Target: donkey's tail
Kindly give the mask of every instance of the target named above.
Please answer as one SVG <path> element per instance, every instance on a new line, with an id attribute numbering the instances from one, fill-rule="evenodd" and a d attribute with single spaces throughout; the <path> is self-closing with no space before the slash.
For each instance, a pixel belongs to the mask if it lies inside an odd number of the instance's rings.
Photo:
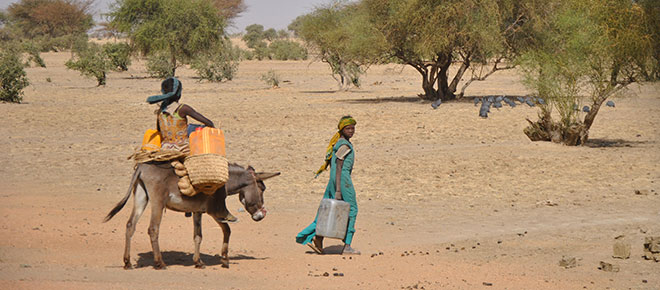
<path id="1" fill-rule="evenodd" d="M 128 190 L 123 199 L 119 201 L 103 220 L 104 223 L 108 221 L 116 215 L 124 206 L 130 197 L 131 194 L 134 190 L 140 175 L 140 170 L 136 169 L 133 174 Z"/>

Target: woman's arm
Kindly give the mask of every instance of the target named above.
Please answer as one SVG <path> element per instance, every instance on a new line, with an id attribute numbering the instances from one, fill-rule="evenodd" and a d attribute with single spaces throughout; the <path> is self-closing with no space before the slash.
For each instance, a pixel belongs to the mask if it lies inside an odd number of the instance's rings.
<path id="1" fill-rule="evenodd" d="M 345 160 L 337 158 L 336 161 L 336 169 L 335 184 L 336 186 L 335 199 L 342 200 L 343 200 L 341 190 L 341 176 L 343 165 L 343 161 Z"/>
<path id="2" fill-rule="evenodd" d="M 344 144 L 337 149 L 336 153 L 336 165 L 335 172 L 336 170 L 335 181 L 336 191 L 335 193 L 336 199 L 343 200 L 342 196 L 341 187 L 341 176 L 343 169 L 343 164 L 344 160 L 351 150 L 350 147 Z"/>
<path id="3" fill-rule="evenodd" d="M 194 110 L 193 108 L 189 106 L 184 104 L 179 108 L 178 112 L 180 117 L 184 118 L 187 116 L 189 116 L 194 119 L 200 122 L 209 127 L 214 127 L 214 126 L 213 122 Z"/>

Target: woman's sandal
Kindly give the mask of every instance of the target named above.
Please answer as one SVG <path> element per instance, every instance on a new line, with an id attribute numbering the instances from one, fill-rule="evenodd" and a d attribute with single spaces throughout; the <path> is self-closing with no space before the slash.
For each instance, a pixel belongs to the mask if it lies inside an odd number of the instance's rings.
<path id="1" fill-rule="evenodd" d="M 307 247 L 308 245 L 312 250 L 318 254 L 323 254 L 323 253 L 322 249 L 320 249 L 317 247 L 312 243 L 307 243 Z"/>

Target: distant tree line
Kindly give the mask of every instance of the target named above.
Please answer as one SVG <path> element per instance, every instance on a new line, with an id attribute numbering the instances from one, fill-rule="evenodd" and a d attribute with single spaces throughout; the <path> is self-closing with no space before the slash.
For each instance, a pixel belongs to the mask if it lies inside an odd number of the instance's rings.
<path id="1" fill-rule="evenodd" d="M 259 24 L 253 24 L 245 27 L 245 33 L 242 38 L 249 50 L 243 51 L 242 55 L 244 59 L 250 60 L 254 59 L 261 60 L 267 59 L 278 60 L 302 60 L 307 59 L 307 50 L 299 43 L 293 40 L 289 39 L 289 33 L 285 30 L 276 31 L 275 29 L 271 28 L 264 30 L 263 26 Z"/>
<path id="2" fill-rule="evenodd" d="M 231 80 L 237 68 L 241 50 L 231 44 L 223 28 L 246 8 L 242 0 L 115 0 L 107 16 L 108 22 L 102 23 L 102 34 L 124 38 L 128 41 L 99 45 L 89 42 L 88 33 L 95 24 L 92 15 L 93 0 L 23 0 L 10 5 L 6 11 L 0 11 L 0 40 L 4 44 L 0 48 L 2 55 L 0 66 L 3 91 L 1 101 L 21 102 L 23 88 L 28 85 L 23 68 L 31 63 L 45 67 L 39 52 L 70 50 L 72 58 L 66 63 L 67 68 L 79 71 L 82 75 L 97 79 L 97 85 L 105 85 L 108 70 L 126 71 L 131 63 L 132 55 L 147 58 L 147 69 L 153 77 L 174 76 L 177 68 L 183 65 L 189 65 L 196 70 L 201 79 L 212 81 Z"/>

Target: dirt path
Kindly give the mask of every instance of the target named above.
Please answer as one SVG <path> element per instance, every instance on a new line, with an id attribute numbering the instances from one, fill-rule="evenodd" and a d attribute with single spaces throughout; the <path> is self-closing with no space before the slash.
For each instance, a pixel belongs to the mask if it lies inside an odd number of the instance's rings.
<path id="1" fill-rule="evenodd" d="M 111 74 L 106 87 L 94 87 L 94 82 L 64 68 L 68 53 L 51 53 L 44 56 L 48 68 L 28 68 L 31 85 L 26 91 L 25 105 L 1 104 L 0 145 L 4 152 L 0 193 L 0 289 L 202 289 L 332 289 L 352 287 L 358 289 L 607 289 L 657 289 L 660 284 L 660 264 L 641 259 L 643 237 L 660 235 L 660 85 L 647 85 L 632 88 L 633 97 L 616 99 L 617 108 L 603 108 L 592 129 L 590 145 L 576 148 L 528 141 L 522 132 L 526 118 L 535 119 L 537 110 L 524 106 L 494 110 L 487 121 L 478 117 L 478 109 L 468 102 L 445 103 L 436 110 L 416 98 L 419 80 L 415 72 L 398 66 L 372 67 L 361 89 L 335 93 L 335 85 L 324 64 L 301 62 L 243 62 L 235 81 L 219 84 L 197 83 L 191 71 L 181 70 L 185 101 L 225 129 L 230 160 L 265 171 L 281 171 L 282 175 L 267 182 L 266 200 L 269 216 L 260 223 L 251 222 L 234 196 L 229 201 L 230 208 L 242 221 L 232 227 L 229 270 L 220 267 L 219 260 L 222 232 L 209 217 L 204 217 L 203 257 L 208 266 L 200 271 L 192 265 L 192 220 L 172 211 L 165 212 L 160 240 L 168 270 L 153 271 L 151 249 L 146 229 L 149 211 L 142 217 L 132 243 L 132 258 L 138 269 L 126 271 L 121 268 L 125 225 L 130 209 L 125 209 L 108 223 L 100 221 L 125 192 L 133 164 L 125 159 L 139 143 L 143 132 L 153 123 L 153 107 L 143 103 L 146 97 L 157 92 L 159 80 L 135 78 L 146 75 L 139 63 L 128 72 Z M 321 156 L 338 118 L 347 113 L 359 120 L 354 141 L 357 153 L 354 177 L 360 208 L 354 245 L 363 252 L 361 256 L 315 255 L 307 247 L 294 243 L 294 235 L 312 220 L 328 175 L 313 180 L 311 172 L 320 166 Z M 528 93 L 510 71 L 469 88 L 468 95 L 498 94 L 521 95 Z M 632 246 L 630 260 L 612 259 L 612 244 L 619 235 Z M 259 80 L 261 74 L 273 68 L 286 81 L 275 91 Z M 577 267 L 565 269 L 557 265 L 563 256 L 578 258 Z M 600 260 L 618 265 L 620 272 L 606 272 L 598 269 Z M 329 240 L 325 250 L 338 252 L 340 241 Z"/>

